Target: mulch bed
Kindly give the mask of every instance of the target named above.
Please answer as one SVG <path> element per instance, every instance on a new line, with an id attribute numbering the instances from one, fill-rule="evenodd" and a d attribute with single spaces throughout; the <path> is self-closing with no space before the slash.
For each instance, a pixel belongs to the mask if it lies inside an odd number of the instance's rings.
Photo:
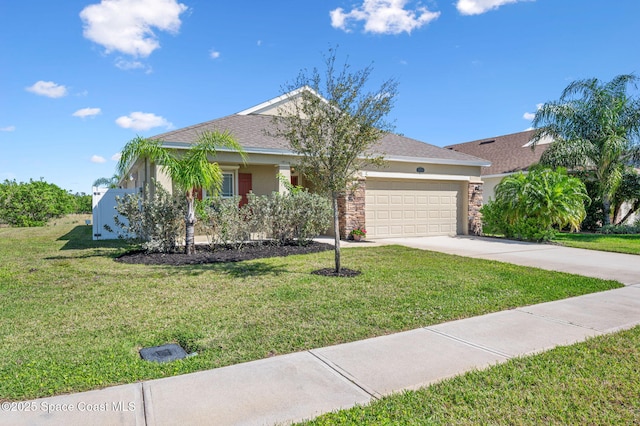
<path id="1" fill-rule="evenodd" d="M 189 255 L 182 253 L 148 253 L 141 251 L 128 252 L 116 258 L 115 261 L 131 264 L 164 265 L 174 266 L 206 264 L 216 263 L 235 262 L 272 257 L 280 257 L 298 254 L 306 254 L 334 250 L 331 244 L 315 242 L 302 246 L 295 244 L 290 244 L 277 246 L 269 243 L 250 243 L 238 250 L 223 246 L 217 246 L 212 251 L 209 246 L 196 246 L 196 253 Z"/>

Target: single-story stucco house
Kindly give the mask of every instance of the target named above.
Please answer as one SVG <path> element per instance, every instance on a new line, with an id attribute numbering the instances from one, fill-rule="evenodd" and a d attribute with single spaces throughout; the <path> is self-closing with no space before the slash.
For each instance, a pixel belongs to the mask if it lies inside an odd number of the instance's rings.
<path id="1" fill-rule="evenodd" d="M 385 167 L 364 169 L 356 178 L 360 184 L 355 192 L 344 197 L 340 204 L 340 234 L 344 239 L 351 229 L 360 226 L 367 228 L 367 238 L 377 238 L 466 234 L 478 232 L 480 228 L 479 209 L 482 203 L 482 190 L 481 169 L 490 165 L 488 161 L 464 153 L 442 148 L 396 134 L 385 134 L 375 151 L 384 154 L 387 163 Z M 215 160 L 224 172 L 223 197 L 244 196 L 251 191 L 258 195 L 270 194 L 274 191 L 287 191 L 277 177 L 280 173 L 296 185 L 309 186 L 295 168 L 298 157 L 290 148 L 287 141 L 269 136 L 264 131 L 272 126 L 272 117 L 288 102 L 293 102 L 301 89 L 297 90 L 231 115 L 151 137 L 163 141 L 165 147 L 178 150 L 188 149 L 203 131 L 228 131 L 239 142 L 249 157 L 244 165 L 238 154 L 220 149 Z M 171 190 L 171 181 L 162 169 L 146 162 L 137 161 L 120 184 L 125 188 L 143 187 L 152 177 Z"/>
<path id="2" fill-rule="evenodd" d="M 484 183 L 483 190 L 483 197 L 485 202 L 494 199 L 496 187 L 504 177 L 522 171 L 527 171 L 530 166 L 539 162 L 543 152 L 548 148 L 551 139 L 542 140 L 533 150 L 530 141 L 534 134 L 535 130 L 527 130 L 527 131 L 451 145 L 444 147 L 456 152 L 463 153 L 485 159 L 491 162 L 491 166 L 481 168 L 481 178 Z"/>

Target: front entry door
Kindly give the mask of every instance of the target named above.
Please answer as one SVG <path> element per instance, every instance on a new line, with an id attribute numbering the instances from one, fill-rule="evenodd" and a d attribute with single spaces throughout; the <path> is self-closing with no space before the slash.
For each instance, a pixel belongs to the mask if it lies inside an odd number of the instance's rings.
<path id="1" fill-rule="evenodd" d="M 242 206 L 248 203 L 247 194 L 252 191 L 252 175 L 249 173 L 238 173 L 238 186 L 239 194 L 241 198 L 239 205 Z"/>

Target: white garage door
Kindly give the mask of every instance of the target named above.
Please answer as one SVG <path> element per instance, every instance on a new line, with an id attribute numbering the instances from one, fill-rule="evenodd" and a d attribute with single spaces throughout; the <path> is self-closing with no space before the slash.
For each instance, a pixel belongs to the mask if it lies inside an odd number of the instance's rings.
<path id="1" fill-rule="evenodd" d="M 366 198 L 365 215 L 368 237 L 373 238 L 420 236 L 455 235 L 457 231 L 457 220 L 458 204 L 460 197 L 460 183 L 445 183 L 422 181 L 381 180 L 367 179 L 366 184 Z"/>

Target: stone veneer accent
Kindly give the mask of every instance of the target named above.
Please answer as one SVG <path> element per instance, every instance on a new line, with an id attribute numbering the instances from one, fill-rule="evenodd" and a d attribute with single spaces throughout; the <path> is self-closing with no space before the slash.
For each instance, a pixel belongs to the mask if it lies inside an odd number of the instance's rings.
<path id="1" fill-rule="evenodd" d="M 468 184 L 468 231 L 470 235 L 482 235 L 482 216 L 480 212 L 483 202 L 483 187 L 482 183 L 474 183 L 472 182 Z"/>
<path id="2" fill-rule="evenodd" d="M 365 204 L 366 182 L 364 179 L 359 179 L 355 188 L 338 199 L 338 209 L 340 236 L 341 239 L 347 239 L 350 231 L 358 227 L 364 227 L 366 230 L 365 217 Z"/>

